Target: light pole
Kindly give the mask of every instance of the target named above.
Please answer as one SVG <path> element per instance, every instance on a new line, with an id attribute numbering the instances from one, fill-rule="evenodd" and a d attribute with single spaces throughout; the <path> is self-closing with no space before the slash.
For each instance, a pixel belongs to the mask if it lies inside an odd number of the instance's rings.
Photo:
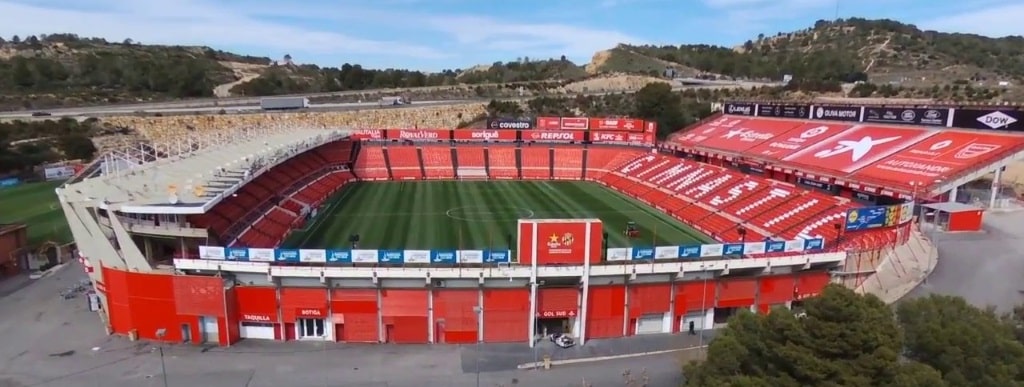
<path id="1" fill-rule="evenodd" d="M 162 328 L 158 328 L 156 332 L 156 336 L 160 342 L 158 348 L 160 358 L 162 381 L 164 387 L 168 387 L 168 382 L 165 363 L 164 359 L 163 342 L 166 335 L 166 329 Z"/>
<path id="2" fill-rule="evenodd" d="M 476 378 L 476 386 L 479 387 L 480 385 L 480 367 L 481 345 L 481 340 L 478 332 L 478 338 L 476 344 L 475 368 Z M 481 306 L 477 305 L 473 307 L 473 311 L 477 318 L 477 324 L 481 320 L 482 310 Z"/>

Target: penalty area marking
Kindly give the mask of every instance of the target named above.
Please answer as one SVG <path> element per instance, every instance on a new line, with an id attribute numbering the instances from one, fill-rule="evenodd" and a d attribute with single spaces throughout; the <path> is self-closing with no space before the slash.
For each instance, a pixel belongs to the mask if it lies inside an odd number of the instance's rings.
<path id="1" fill-rule="evenodd" d="M 533 218 L 535 214 L 534 210 L 518 207 L 498 207 L 497 209 L 511 210 L 510 212 L 514 212 L 516 217 L 513 219 L 502 219 L 503 215 L 507 217 L 507 212 L 500 212 L 490 211 L 490 207 L 474 206 L 468 206 L 466 207 L 458 207 L 447 210 L 444 214 L 448 217 L 457 220 L 469 222 L 486 222 L 490 223 L 504 221 L 510 221 L 525 218 Z"/>

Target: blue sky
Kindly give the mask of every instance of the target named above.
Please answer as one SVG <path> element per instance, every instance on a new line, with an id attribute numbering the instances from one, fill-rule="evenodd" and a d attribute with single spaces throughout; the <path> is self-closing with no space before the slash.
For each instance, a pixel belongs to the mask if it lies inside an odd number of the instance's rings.
<path id="1" fill-rule="evenodd" d="M 395 67 L 434 71 L 526 57 L 545 58 L 563 55 L 580 64 L 588 62 L 595 51 L 610 48 L 620 42 L 662 44 L 702 43 L 734 46 L 763 32 L 767 35 L 809 27 L 815 20 L 835 17 L 836 0 L 521 0 L 517 1 L 451 0 L 312 0 L 292 2 L 261 0 L 0 0 L 0 36 L 68 32 L 120 41 L 128 37 L 144 43 L 204 45 L 240 53 L 278 58 L 287 53 L 300 62 L 332 67 L 348 62 L 376 68 Z M 892 18 L 930 29 L 999 36 L 1024 34 L 1024 0 L 838 0 L 839 17 Z"/>

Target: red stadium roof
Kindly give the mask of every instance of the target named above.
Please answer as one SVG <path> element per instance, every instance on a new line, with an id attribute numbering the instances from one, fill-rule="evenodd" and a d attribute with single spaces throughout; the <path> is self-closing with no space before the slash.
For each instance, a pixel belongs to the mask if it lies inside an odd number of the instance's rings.
<path id="1" fill-rule="evenodd" d="M 881 126 L 874 124 L 853 124 L 819 121 L 770 119 L 729 116 L 722 116 L 682 133 L 672 136 L 667 143 L 691 150 L 744 155 L 751 161 L 767 161 L 769 169 L 795 169 L 798 175 L 807 172 L 829 175 L 856 189 L 862 188 L 860 184 L 880 186 L 912 192 L 914 181 L 925 187 L 931 187 L 939 182 L 952 184 L 969 173 L 984 169 L 1024 149 L 1024 136 L 998 132 L 980 132 L 944 129 L 939 130 L 910 126 Z"/>
<path id="2" fill-rule="evenodd" d="M 887 182 L 888 186 L 909 187 L 911 182 L 930 184 L 936 180 L 947 180 L 972 167 L 981 166 L 987 161 L 991 161 L 1006 153 L 1024 146 L 1024 137 L 974 132 L 944 130 L 935 135 L 891 155 L 878 162 L 856 171 L 851 177 L 857 179 Z"/>

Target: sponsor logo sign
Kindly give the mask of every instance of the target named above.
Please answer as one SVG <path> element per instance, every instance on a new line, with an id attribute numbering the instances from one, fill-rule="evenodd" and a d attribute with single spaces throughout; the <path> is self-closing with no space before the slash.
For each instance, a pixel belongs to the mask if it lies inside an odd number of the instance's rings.
<path id="1" fill-rule="evenodd" d="M 391 129 L 386 131 L 387 139 L 393 139 L 413 141 L 446 141 L 450 139 L 450 131 L 446 130 L 431 130 L 427 129 L 421 130 L 395 129 Z"/>
<path id="2" fill-rule="evenodd" d="M 589 119 L 585 117 L 561 117 L 560 128 L 562 130 L 589 130 Z"/>
<path id="3" fill-rule="evenodd" d="M 350 133 L 350 138 L 358 140 L 380 140 L 384 139 L 384 131 L 379 129 L 361 129 L 359 130 L 355 130 Z"/>
<path id="4" fill-rule="evenodd" d="M 326 314 L 325 310 L 321 308 L 298 308 L 296 311 L 296 316 L 299 318 L 323 318 Z"/>
<path id="5" fill-rule="evenodd" d="M 749 103 L 726 103 L 723 110 L 725 114 L 748 116 L 754 116 L 757 108 L 757 105 Z"/>
<path id="6" fill-rule="evenodd" d="M 947 126 L 947 122 L 949 118 L 949 109 L 907 108 L 889 108 L 865 107 L 863 122 L 908 124 L 931 126 Z"/>
<path id="7" fill-rule="evenodd" d="M 812 113 L 812 119 L 853 122 L 857 122 L 861 121 L 861 117 L 862 107 L 837 106 L 823 105 L 813 106 Z"/>
<path id="8" fill-rule="evenodd" d="M 759 104 L 757 107 L 757 116 L 764 117 L 795 118 L 810 118 L 810 113 L 811 109 L 809 105 L 791 104 L 783 104 L 779 105 L 769 104 Z"/>
<path id="9" fill-rule="evenodd" d="M 534 125 L 533 121 L 528 119 L 514 119 L 495 118 L 487 120 L 486 125 L 487 129 L 501 129 L 522 130 L 533 129 Z"/>
<path id="10" fill-rule="evenodd" d="M 530 131 L 525 131 L 521 132 L 522 140 L 527 141 L 538 141 L 542 142 L 547 141 L 563 141 L 567 142 L 576 141 L 582 141 L 584 136 L 584 132 L 576 131 L 549 131 L 534 130 Z"/>
<path id="11" fill-rule="evenodd" d="M 295 249 L 276 249 L 274 261 L 278 262 L 297 263 L 301 261 L 299 259 L 300 255 L 299 250 Z"/>
<path id="12" fill-rule="evenodd" d="M 61 166 L 57 167 L 48 167 L 44 169 L 44 173 L 45 179 L 49 181 L 60 180 L 65 180 L 70 178 L 75 175 L 75 168 L 72 166 Z"/>
<path id="13" fill-rule="evenodd" d="M 245 313 L 240 316 L 240 320 L 251 322 L 271 322 L 273 321 L 269 315 L 263 314 Z"/>
<path id="14" fill-rule="evenodd" d="M 544 130 L 561 130 L 561 117 L 537 117 L 535 124 L 535 129 Z"/>
<path id="15" fill-rule="evenodd" d="M 640 132 L 629 132 L 595 131 L 591 131 L 590 136 L 591 142 L 598 143 L 611 143 L 638 144 L 649 145 L 653 143 L 653 136 Z"/>
<path id="16" fill-rule="evenodd" d="M 885 206 L 870 207 L 858 208 L 848 210 L 846 217 L 845 226 L 846 231 L 857 231 L 870 229 L 884 227 L 888 218 L 889 207 Z"/>
<path id="17" fill-rule="evenodd" d="M 601 130 L 618 131 L 637 132 L 644 131 L 644 121 L 636 119 L 614 118 L 590 118 L 589 130 Z"/>
<path id="18" fill-rule="evenodd" d="M 431 263 L 436 264 L 455 264 L 457 261 L 457 252 L 453 250 L 432 250 L 431 253 Z"/>
<path id="19" fill-rule="evenodd" d="M 11 187 L 16 186 L 20 184 L 20 180 L 17 178 L 6 178 L 1 180 L 0 181 L 0 188 L 5 187 Z"/>
<path id="20" fill-rule="evenodd" d="M 478 129 L 461 129 L 453 131 L 453 136 L 454 140 L 463 141 L 514 141 L 517 137 L 517 131 L 513 130 L 500 130 Z"/>
<path id="21" fill-rule="evenodd" d="M 987 110 L 957 109 L 954 114 L 953 121 L 953 127 L 963 128 L 989 130 L 1024 131 L 1024 112 L 1015 110 Z"/>
<path id="22" fill-rule="evenodd" d="M 742 127 L 740 128 L 730 129 L 720 137 L 724 139 L 744 142 L 759 143 L 774 138 L 776 135 L 772 133 L 768 133 L 758 132 L 753 129 L 747 129 Z"/>
<path id="23" fill-rule="evenodd" d="M 536 317 L 547 318 L 572 317 L 575 317 L 577 312 L 574 310 L 558 310 L 556 311 L 539 311 L 536 313 Z"/>
<path id="24" fill-rule="evenodd" d="M 792 153 L 810 146 L 816 143 L 826 140 L 834 134 L 848 128 L 848 126 L 836 125 L 822 125 L 815 124 L 811 125 L 805 125 L 775 137 L 774 141 L 767 141 L 755 147 L 752 153 L 763 156 L 770 156 L 774 158 L 782 158 Z"/>
<path id="25" fill-rule="evenodd" d="M 657 132 L 657 122 L 645 121 L 645 133 L 647 133 L 653 135 Z"/>

